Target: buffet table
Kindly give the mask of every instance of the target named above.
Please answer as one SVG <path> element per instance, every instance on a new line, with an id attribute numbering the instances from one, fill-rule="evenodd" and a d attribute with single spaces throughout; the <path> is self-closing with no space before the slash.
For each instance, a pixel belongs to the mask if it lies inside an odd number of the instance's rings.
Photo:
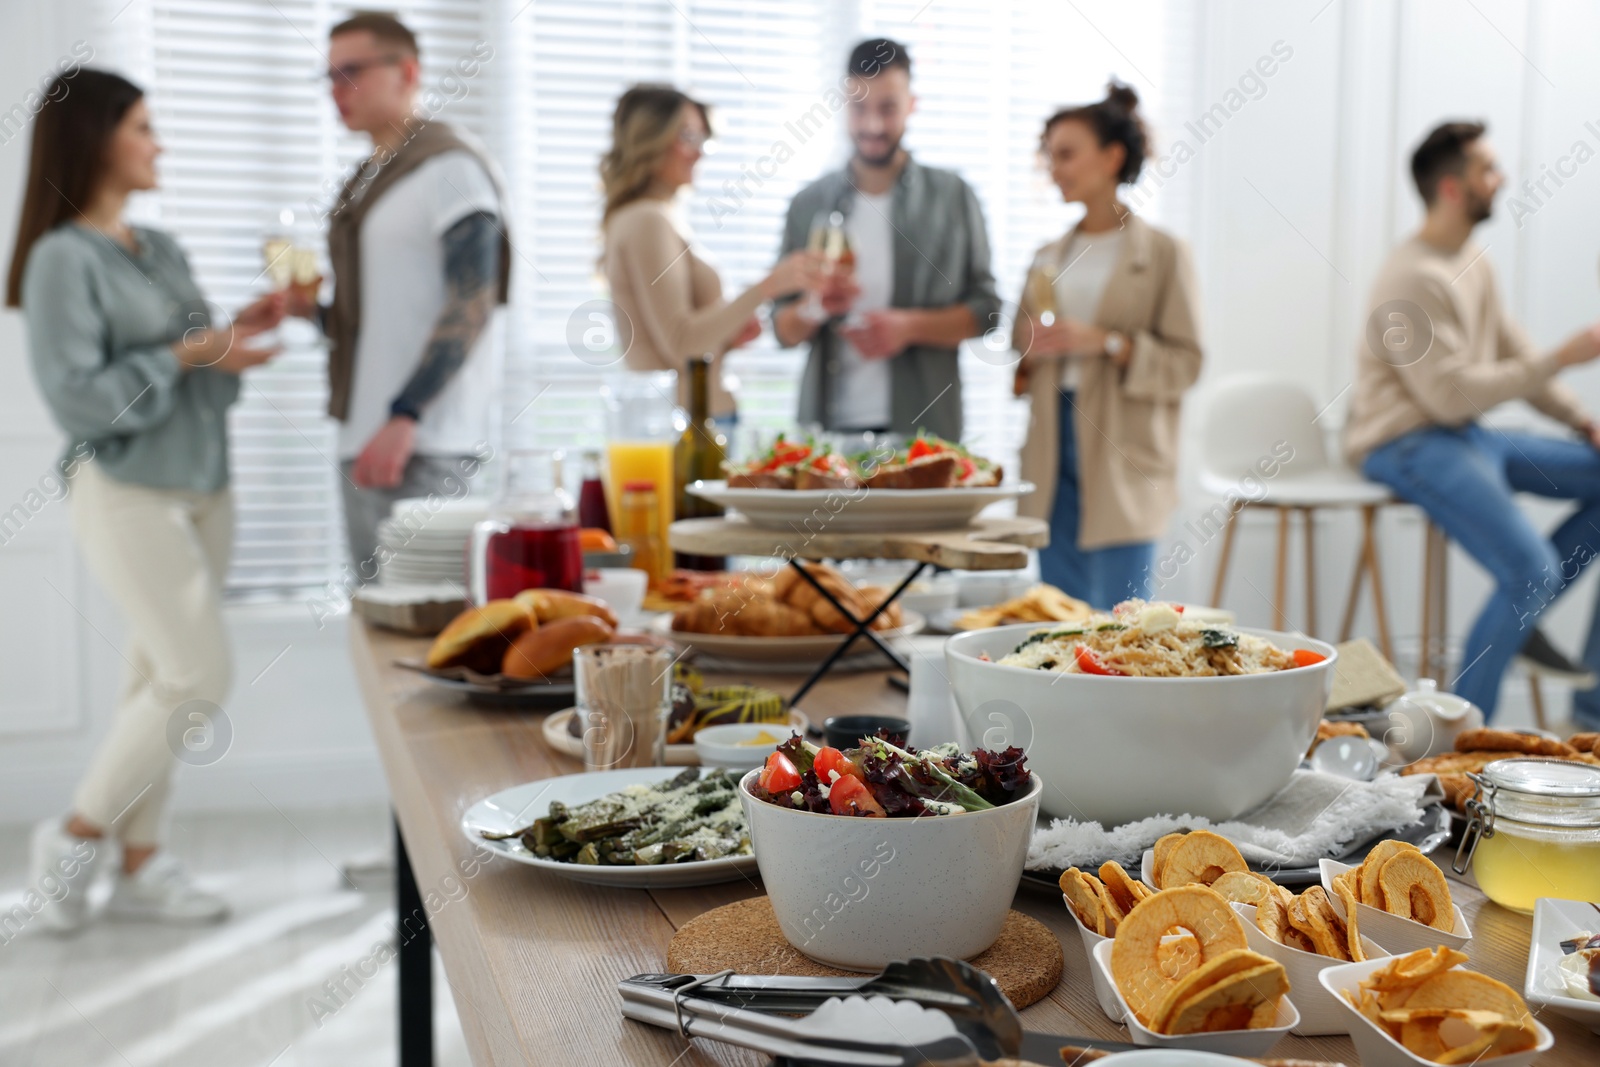
<path id="1" fill-rule="evenodd" d="M 391 792 L 394 809 L 418 896 L 409 901 L 401 886 L 402 941 L 425 912 L 475 1065 L 598 1063 L 657 1064 L 762 1063 L 758 1054 L 623 1020 L 616 985 L 622 978 L 663 969 L 668 942 L 683 923 L 709 909 L 759 893 L 758 881 L 687 889 L 623 890 L 587 886 L 499 860 L 482 861 L 457 827 L 463 811 L 485 795 L 519 783 L 583 770 L 579 761 L 549 750 L 539 735 L 543 712 L 481 709 L 393 664 L 396 658 L 421 656 L 428 644 L 352 621 L 352 656 Z M 1048 925 L 1062 940 L 1066 964 L 1062 982 L 1048 997 L 1020 1013 L 1030 1030 L 1127 1040 L 1124 1029 L 1108 1022 L 1096 1003 L 1078 934 L 1059 894 L 1023 885 L 1013 906 Z M 1521 990 L 1532 920 L 1488 904 L 1474 888 L 1456 884 L 1452 890 L 1472 926 L 1471 965 Z M 906 695 L 886 684 L 888 670 L 830 674 L 818 682 L 804 703 L 812 719 L 847 712 L 904 715 Z M 401 1063 L 409 1067 L 431 1063 L 425 935 L 401 947 Z M 1600 1056 L 1600 1039 L 1570 1021 L 1546 1012 L 1539 1017 L 1556 1035 L 1556 1047 L 1538 1061 L 1551 1067 L 1592 1063 Z M 1285 1038 L 1271 1055 L 1357 1064 L 1348 1038 Z M 794 676 L 722 678 L 786 689 Z"/>

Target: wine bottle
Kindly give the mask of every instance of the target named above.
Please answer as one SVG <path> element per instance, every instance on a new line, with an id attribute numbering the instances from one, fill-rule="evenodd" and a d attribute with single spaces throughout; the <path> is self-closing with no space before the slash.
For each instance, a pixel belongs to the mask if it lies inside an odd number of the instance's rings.
<path id="1" fill-rule="evenodd" d="M 697 480 L 713 480 L 723 477 L 722 465 L 726 457 L 727 438 L 718 432 L 710 412 L 710 380 L 714 358 L 708 355 L 689 360 L 689 400 L 688 425 L 679 442 L 676 459 L 677 518 L 682 519 L 720 516 L 724 512 L 721 507 L 688 492 L 687 487 Z M 674 553 L 677 567 L 691 570 L 714 571 L 726 569 L 726 557 Z"/>

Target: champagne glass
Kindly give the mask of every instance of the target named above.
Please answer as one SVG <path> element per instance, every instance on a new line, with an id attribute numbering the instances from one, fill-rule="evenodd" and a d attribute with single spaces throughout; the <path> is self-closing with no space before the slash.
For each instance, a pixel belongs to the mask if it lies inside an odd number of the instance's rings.
<path id="1" fill-rule="evenodd" d="M 296 240 L 296 217 L 293 209 L 285 208 L 277 213 L 274 225 L 268 231 L 263 241 L 264 271 L 274 292 L 292 288 L 295 295 L 309 303 L 315 304 L 321 280 L 320 272 L 315 249 Z"/>
<path id="2" fill-rule="evenodd" d="M 1056 301 L 1053 282 L 1054 272 L 1049 265 L 1036 264 L 1029 271 L 1026 294 L 1028 303 L 1034 310 L 1038 320 L 1043 326 L 1052 326 L 1056 319 Z"/>
<path id="3" fill-rule="evenodd" d="M 822 269 L 824 278 L 831 276 L 848 257 L 849 263 L 853 263 L 853 256 L 849 251 L 848 239 L 844 229 L 844 216 L 840 211 L 818 211 L 813 220 L 808 236 L 807 250 L 821 255 L 823 262 Z M 820 290 L 814 289 L 809 291 L 802 312 L 809 321 L 820 322 L 828 316 L 822 304 Z"/>

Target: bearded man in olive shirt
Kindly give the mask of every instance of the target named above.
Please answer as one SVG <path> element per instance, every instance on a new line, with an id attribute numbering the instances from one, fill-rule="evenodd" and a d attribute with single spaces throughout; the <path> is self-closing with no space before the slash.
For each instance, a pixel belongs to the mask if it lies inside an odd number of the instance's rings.
<path id="1" fill-rule="evenodd" d="M 1496 585 L 1469 632 L 1455 691 L 1493 715 L 1503 674 L 1519 651 L 1536 662 L 1565 660 L 1533 627 L 1538 618 L 1600 549 L 1600 427 L 1557 376 L 1561 370 L 1600 356 L 1600 325 L 1588 328 L 1550 352 L 1539 352 L 1502 307 L 1491 263 L 1470 235 L 1488 216 L 1503 179 L 1481 123 L 1453 122 L 1437 127 L 1412 157 L 1412 175 L 1428 210 L 1421 230 L 1393 251 L 1374 285 L 1367 328 L 1357 356 L 1357 382 L 1344 438 L 1348 455 L 1367 477 L 1389 486 L 1403 499 L 1415 503 L 1490 574 Z M 1480 422 L 1494 406 L 1518 398 L 1571 428 L 1577 439 L 1501 430 Z M 1548 537 L 1537 531 L 1513 501 L 1516 491 L 1577 502 L 1578 508 Z M 1584 658 L 1590 691 L 1575 698 L 1575 715 L 1588 722 L 1600 722 L 1600 694 L 1594 691 L 1593 673 L 1600 669 L 1600 626 L 1592 625 Z"/>
<path id="2" fill-rule="evenodd" d="M 901 144 L 916 99 L 911 92 L 911 60 L 904 44 L 875 38 L 855 46 L 847 66 L 847 127 L 856 152 L 845 169 L 822 177 L 795 196 L 787 215 L 781 255 L 805 249 L 817 214 L 839 213 L 855 254 L 855 271 L 835 275 L 820 295 L 820 308 L 805 294 L 775 303 L 774 332 L 783 346 L 812 342 L 801 384 L 799 421 L 834 431 L 889 431 L 908 436 L 922 428 L 953 441 L 962 435 L 962 397 L 959 370 L 959 343 L 999 325 L 1000 304 L 990 267 L 990 249 L 981 207 L 969 185 L 957 173 L 918 164 Z"/>

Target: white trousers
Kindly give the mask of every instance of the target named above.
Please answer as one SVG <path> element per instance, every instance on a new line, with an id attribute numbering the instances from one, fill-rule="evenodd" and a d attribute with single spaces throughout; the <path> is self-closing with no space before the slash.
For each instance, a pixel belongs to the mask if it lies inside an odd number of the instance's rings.
<path id="1" fill-rule="evenodd" d="M 77 541 L 90 569 L 119 609 L 128 632 L 120 653 L 126 665 L 124 684 L 110 729 L 96 750 L 74 796 L 74 812 L 112 836 L 132 846 L 156 846 L 181 743 L 173 741 L 195 725 L 193 700 L 222 705 L 231 677 L 230 653 L 222 612 L 222 592 L 231 548 L 233 517 L 230 491 L 206 493 L 154 489 L 115 480 L 90 461 L 73 473 L 70 512 Z"/>

